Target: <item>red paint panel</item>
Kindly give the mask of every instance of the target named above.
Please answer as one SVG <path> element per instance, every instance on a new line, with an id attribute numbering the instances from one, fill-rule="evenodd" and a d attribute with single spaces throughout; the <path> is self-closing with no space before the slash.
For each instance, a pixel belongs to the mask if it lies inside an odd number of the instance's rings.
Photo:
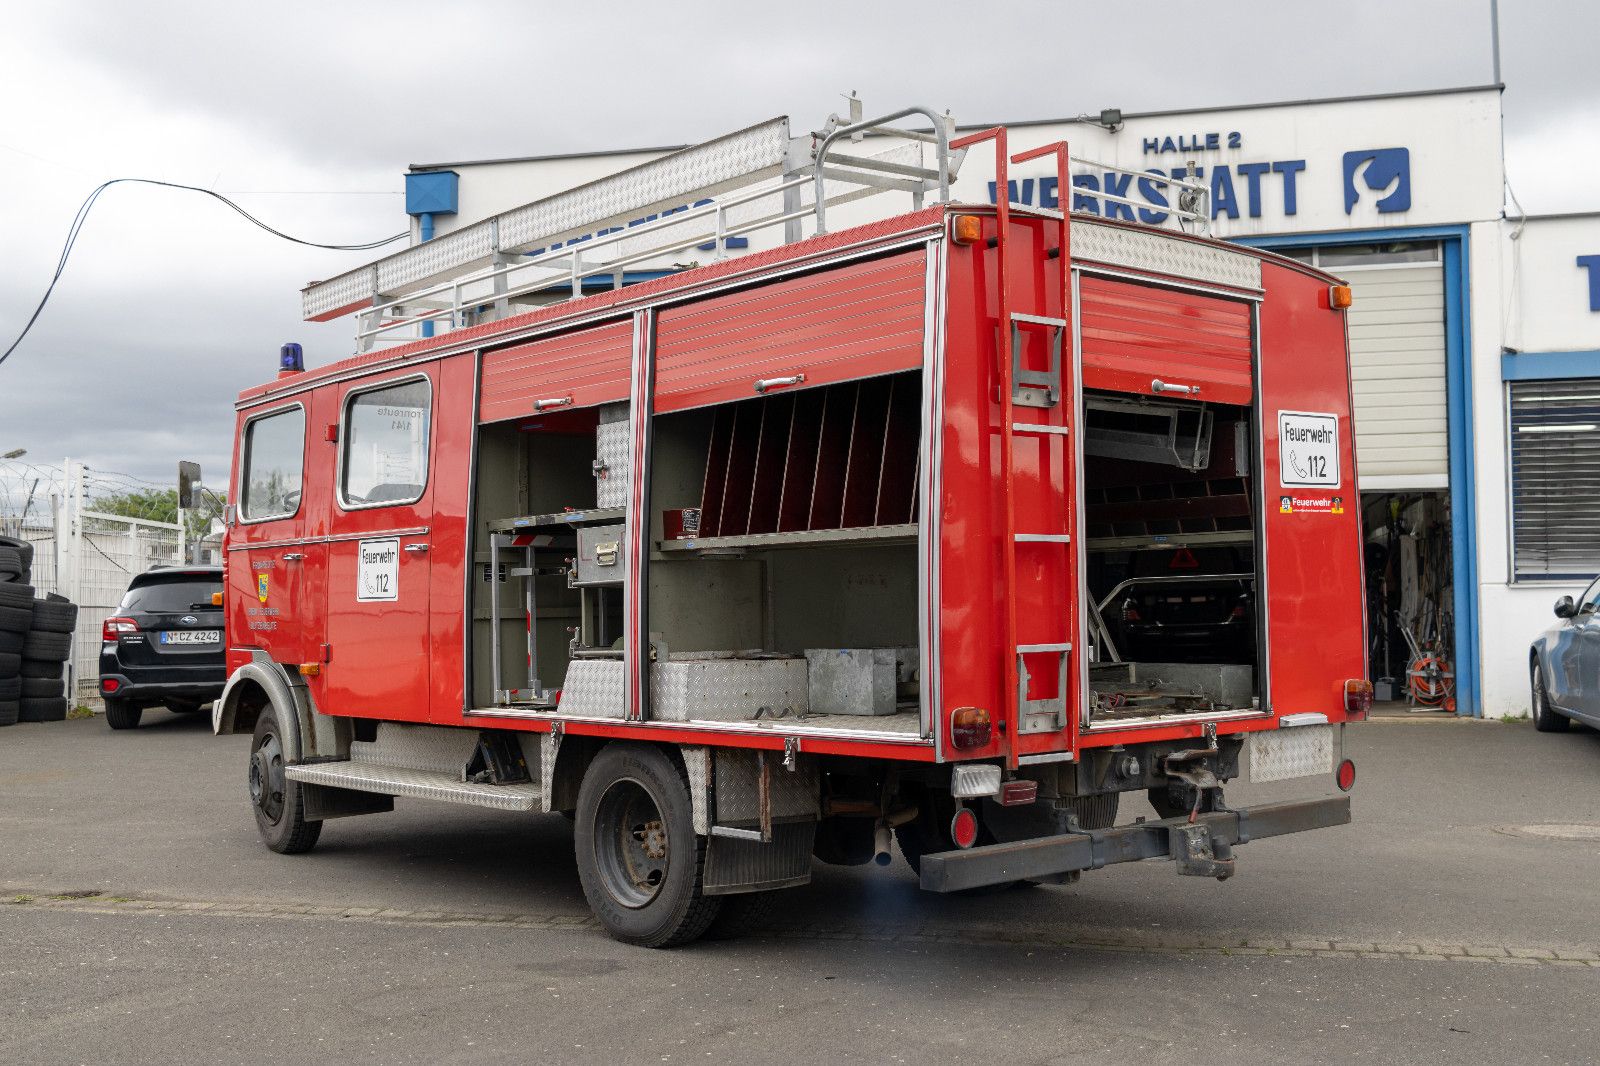
<path id="1" fill-rule="evenodd" d="M 1237 404 L 1252 402 L 1250 308 L 1248 303 L 1084 275 L 1080 284 L 1084 387 L 1151 395 L 1151 380 L 1202 386 L 1198 399 Z"/>
<path id="2" fill-rule="evenodd" d="M 1270 262 L 1262 264 L 1266 292 L 1261 327 L 1268 638 L 1271 646 L 1270 695 L 1273 713 L 1321 712 L 1343 721 L 1343 682 L 1364 676 L 1364 590 L 1360 504 L 1356 472 L 1344 312 L 1326 307 L 1327 280 Z M 1280 483 L 1279 411 L 1330 413 L 1338 418 L 1340 483 L 1335 489 L 1283 488 Z M 1291 509 L 1285 513 L 1279 500 L 1289 495 Z"/>
<path id="3" fill-rule="evenodd" d="M 657 332 L 656 411 L 667 412 L 753 397 L 756 380 L 803 373 L 809 387 L 918 367 L 922 360 L 925 253 L 919 250 L 846 266 L 662 311 Z"/>
<path id="4" fill-rule="evenodd" d="M 485 353 L 480 388 L 480 422 L 487 423 L 532 415 L 536 400 L 571 396 L 575 408 L 628 399 L 633 337 L 632 322 L 628 320 Z"/>

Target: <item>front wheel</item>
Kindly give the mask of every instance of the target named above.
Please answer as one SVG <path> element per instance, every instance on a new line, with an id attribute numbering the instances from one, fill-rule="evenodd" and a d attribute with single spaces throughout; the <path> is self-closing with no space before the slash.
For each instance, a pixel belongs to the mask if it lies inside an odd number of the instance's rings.
<path id="1" fill-rule="evenodd" d="M 1543 732 L 1566 732 L 1570 725 L 1570 720 L 1556 712 L 1550 707 L 1540 667 L 1536 660 L 1531 664 L 1531 698 L 1532 716 L 1536 730 Z"/>
<path id="2" fill-rule="evenodd" d="M 249 793 L 258 830 L 269 849 L 282 854 L 297 854 L 310 851 L 320 837 L 322 821 L 306 821 L 303 816 L 304 805 L 301 786 L 285 777 L 281 727 L 276 709 L 270 705 L 261 712 L 254 730 L 248 776 Z"/>
<path id="3" fill-rule="evenodd" d="M 105 719 L 112 730 L 127 730 L 137 728 L 140 723 L 143 709 L 138 705 L 122 699 L 104 698 Z"/>
<path id="4" fill-rule="evenodd" d="M 694 832 L 692 804 L 683 770 L 660 748 L 638 744 L 612 744 L 603 749 L 586 771 L 579 792 L 575 821 L 576 862 L 583 889 L 591 908 L 615 940 L 647 947 L 668 947 L 690 942 L 703 935 L 721 910 L 721 898 L 703 896 L 704 840 Z"/>

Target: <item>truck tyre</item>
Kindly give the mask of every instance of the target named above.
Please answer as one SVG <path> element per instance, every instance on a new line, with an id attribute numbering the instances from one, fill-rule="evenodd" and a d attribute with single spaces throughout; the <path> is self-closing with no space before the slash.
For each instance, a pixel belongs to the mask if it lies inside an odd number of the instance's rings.
<path id="1" fill-rule="evenodd" d="M 20 705 L 18 701 L 0 701 L 0 727 L 16 724 L 20 716 Z"/>
<path id="2" fill-rule="evenodd" d="M 61 679 L 51 679 L 22 676 L 18 678 L 21 696 L 26 698 L 59 696 L 63 695 L 63 683 Z M 0 692 L 3 692 L 3 682 L 0 682 Z"/>
<path id="3" fill-rule="evenodd" d="M 0 605 L 0 630 L 27 634 L 32 621 L 32 607 L 12 606 Z"/>
<path id="4" fill-rule="evenodd" d="M 660 748 L 639 744 L 611 744 L 604 748 L 586 770 L 579 792 L 574 833 L 578 873 L 588 902 L 611 936 L 621 942 L 649 947 L 668 947 L 690 942 L 701 936 L 717 916 L 723 900 L 702 895 L 705 842 L 694 831 L 691 800 L 683 770 Z"/>
<path id="5" fill-rule="evenodd" d="M 0 545 L 0 581 L 11 581 L 17 578 L 25 568 L 19 552 L 14 548 Z"/>
<path id="6" fill-rule="evenodd" d="M 127 730 L 137 728 L 142 717 L 142 707 L 127 700 L 107 697 L 104 702 L 106 720 L 109 727 L 114 730 Z"/>
<path id="7" fill-rule="evenodd" d="M 27 678 L 45 678 L 58 680 L 63 677 L 64 669 L 64 661 L 50 660 L 44 660 L 24 655 L 20 670 L 20 676 Z"/>
<path id="8" fill-rule="evenodd" d="M 1549 705 L 1540 665 L 1535 660 L 1531 667 L 1531 702 L 1533 722 L 1537 731 L 1551 733 L 1568 731 L 1571 720 L 1555 712 Z"/>
<path id="9" fill-rule="evenodd" d="M 31 613 L 35 606 L 34 595 L 34 589 L 31 585 L 12 582 L 0 582 L 0 606 L 28 609 Z"/>
<path id="10" fill-rule="evenodd" d="M 0 652 L 0 680 L 6 680 L 18 678 L 22 660 L 20 653 L 12 653 Z"/>
<path id="11" fill-rule="evenodd" d="M 249 793 L 258 830 L 269 849 L 280 854 L 298 854 L 312 850 L 320 835 L 323 822 L 304 820 L 302 786 L 285 778 L 279 709 L 270 705 L 261 712 L 254 730 L 248 776 Z"/>
<path id="12" fill-rule="evenodd" d="M 0 536 L 0 547 L 10 548 L 16 551 L 20 562 L 22 571 L 26 572 L 31 566 L 34 556 L 35 550 L 32 543 L 22 539 L 5 536 Z"/>
<path id="13" fill-rule="evenodd" d="M 770 928 L 777 918 L 782 897 L 781 889 L 721 896 L 721 908 L 704 935 L 706 940 L 726 940 L 740 938 Z"/>
<path id="14" fill-rule="evenodd" d="M 0 626 L 0 654 L 20 654 L 25 638 L 26 630 L 18 631 L 5 629 Z"/>

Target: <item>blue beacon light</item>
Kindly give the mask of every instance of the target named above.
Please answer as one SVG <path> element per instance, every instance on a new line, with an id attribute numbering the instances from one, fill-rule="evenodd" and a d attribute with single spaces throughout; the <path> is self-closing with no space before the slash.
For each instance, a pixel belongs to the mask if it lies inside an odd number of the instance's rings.
<path id="1" fill-rule="evenodd" d="M 290 342 L 282 345 L 280 351 L 279 376 L 303 372 L 304 368 L 303 347 L 298 343 Z"/>

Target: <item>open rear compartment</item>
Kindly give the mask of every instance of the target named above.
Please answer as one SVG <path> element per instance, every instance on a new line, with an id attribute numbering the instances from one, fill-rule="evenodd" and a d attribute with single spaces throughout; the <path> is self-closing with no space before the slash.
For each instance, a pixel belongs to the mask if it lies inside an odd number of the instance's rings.
<path id="1" fill-rule="evenodd" d="M 920 732 L 916 498 L 921 414 L 921 374 L 913 370 L 656 416 L 652 440 L 649 623 L 653 651 L 650 717 L 659 720 L 917 736 Z"/>
<path id="2" fill-rule="evenodd" d="M 649 720 L 906 737 L 921 734 L 917 564 L 921 373 L 911 371 L 655 415 L 650 449 L 649 692 Z M 623 640 L 627 585 L 628 405 L 622 402 L 482 426 L 478 443 L 473 586 L 472 702 L 482 712 L 621 719 L 625 714 Z"/>
<path id="3" fill-rule="evenodd" d="M 1086 391 L 1084 398 L 1083 479 L 1087 531 L 1086 554 L 1091 650 L 1088 720 L 1091 727 L 1199 716 L 1250 714 L 1265 706 L 1263 686 L 1259 491 L 1255 481 L 1256 422 L 1252 407 L 1181 399 L 1144 398 L 1122 392 Z"/>

